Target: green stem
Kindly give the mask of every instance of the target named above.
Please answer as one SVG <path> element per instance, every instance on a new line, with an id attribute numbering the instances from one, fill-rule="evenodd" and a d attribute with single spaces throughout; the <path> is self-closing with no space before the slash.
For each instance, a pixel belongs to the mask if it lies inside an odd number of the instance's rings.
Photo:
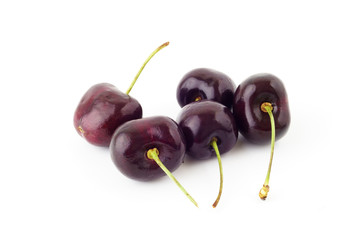
<path id="1" fill-rule="evenodd" d="M 161 161 L 159 158 L 159 152 L 157 148 L 154 148 L 147 151 L 147 157 L 150 159 L 154 160 L 159 166 L 168 176 L 171 180 L 173 180 L 175 183 L 190 200 L 197 208 L 198 206 L 198 204 L 184 188 L 176 179 L 172 174 Z"/>
<path id="2" fill-rule="evenodd" d="M 217 139 L 215 138 L 213 138 L 210 144 L 212 144 L 211 145 L 215 151 L 218 160 L 220 173 L 220 183 L 219 192 L 217 198 L 213 204 L 213 208 L 215 208 L 217 205 L 220 199 L 222 193 L 223 185 L 223 171 L 221 159 L 217 144 Z"/>
<path id="3" fill-rule="evenodd" d="M 129 88 L 126 92 L 127 96 L 129 94 L 135 83 L 143 70 L 148 62 L 149 62 L 152 57 L 163 48 L 169 45 L 169 42 L 167 42 L 163 44 L 153 51 L 146 60 L 143 64 L 140 69 L 136 75 Z"/>
<path id="4" fill-rule="evenodd" d="M 269 114 L 271 125 L 271 149 L 270 160 L 266 177 L 262 188 L 261 189 L 259 193 L 260 198 L 263 200 L 265 200 L 269 191 L 269 183 L 270 175 L 272 164 L 273 156 L 274 152 L 275 138 L 275 124 L 274 117 L 272 112 L 273 108 L 271 104 L 266 102 L 262 104 L 261 108 L 264 112 L 264 110 Z"/>

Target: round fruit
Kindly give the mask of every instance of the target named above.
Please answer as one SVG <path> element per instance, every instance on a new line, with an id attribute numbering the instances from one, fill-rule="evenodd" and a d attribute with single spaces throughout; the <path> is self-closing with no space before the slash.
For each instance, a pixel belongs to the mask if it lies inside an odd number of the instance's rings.
<path id="1" fill-rule="evenodd" d="M 225 74 L 215 70 L 207 68 L 199 68 L 191 71 L 186 74 L 181 80 L 177 88 L 177 99 L 180 106 L 182 107 L 192 102 L 206 99 L 218 102 L 230 108 L 232 105 L 234 92 L 236 87 L 233 81 Z"/>
<path id="2" fill-rule="evenodd" d="M 107 83 L 101 83 L 93 86 L 87 91 L 80 101 L 76 109 L 74 116 L 74 126 L 78 133 L 90 143 L 99 146 L 109 146 L 112 135 L 118 126 L 130 120 L 137 119 L 142 117 L 142 108 L 138 101 L 130 96 L 119 91 L 114 85 Z"/>
<path id="3" fill-rule="evenodd" d="M 220 153 L 224 153 L 233 148 L 237 141 L 238 133 L 235 121 L 230 109 L 219 103 L 205 100 L 202 101 L 191 103 L 183 107 L 177 121 L 185 136 L 187 147 L 187 154 L 196 159 L 205 159 L 217 156 L 213 148 L 210 144 L 213 139 L 216 138 L 218 147 Z"/>
<path id="4" fill-rule="evenodd" d="M 270 143 L 271 139 L 271 125 L 268 113 L 261 110 L 262 103 L 267 102 L 272 105 L 272 112 L 275 120 L 276 138 L 277 139 L 281 138 L 288 130 L 290 123 L 290 115 L 287 94 L 284 86 L 280 79 L 273 75 L 264 73 L 265 74 L 257 74 L 250 77 L 240 84 L 235 91 L 234 99 L 233 112 L 239 131 L 248 141 L 258 144 Z"/>
<path id="5" fill-rule="evenodd" d="M 110 145 L 110 150 L 113 161 L 119 170 L 125 175 L 130 178 L 143 181 L 149 181 L 165 175 L 163 171 L 154 160 L 150 159 L 147 155 L 148 150 L 156 148 L 159 152 L 158 155 L 161 161 L 171 172 L 178 168 L 183 161 L 185 154 L 185 140 L 182 132 L 175 121 L 167 117 L 158 116 L 134 120 L 121 125 L 115 132 Z"/>

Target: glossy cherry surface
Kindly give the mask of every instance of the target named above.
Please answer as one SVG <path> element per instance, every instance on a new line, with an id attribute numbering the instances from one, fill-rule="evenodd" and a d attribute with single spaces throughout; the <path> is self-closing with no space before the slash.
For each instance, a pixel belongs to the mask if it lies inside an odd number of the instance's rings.
<path id="1" fill-rule="evenodd" d="M 218 147 L 220 153 L 224 153 L 233 148 L 237 141 L 238 133 L 235 121 L 230 109 L 219 103 L 206 100 L 191 103 L 183 107 L 178 117 L 177 122 L 184 133 L 187 145 L 187 154 L 196 159 L 205 159 L 216 156 L 214 149 L 210 144 L 213 138 L 216 138 Z"/>
<path id="2" fill-rule="evenodd" d="M 118 169 L 125 175 L 130 178 L 142 181 L 148 181 L 165 175 L 164 171 L 159 166 L 154 160 L 148 158 L 147 154 L 148 150 L 156 148 L 159 152 L 158 155 L 161 161 L 166 167 L 171 172 L 178 168 L 183 161 L 186 149 L 184 136 L 177 123 L 170 118 L 161 116 L 145 118 L 130 121 L 120 126 L 114 133 L 110 146 L 111 157 Z"/>
<path id="3" fill-rule="evenodd" d="M 201 99 L 204 100 L 206 99 L 218 102 L 228 107 L 232 107 L 234 91 L 236 87 L 233 81 L 225 74 L 215 70 L 207 68 L 199 68 L 191 71 L 186 74 L 181 80 L 177 88 L 177 99 L 180 106 L 182 107 L 190 103 Z"/>
<path id="4" fill-rule="evenodd" d="M 268 113 L 261 110 L 261 104 L 267 102 L 271 104 L 274 110 L 272 110 L 275 122 L 276 135 L 276 139 L 281 138 L 288 130 L 290 123 L 290 115 L 286 90 L 281 80 L 272 74 L 263 73 L 251 76 L 239 85 L 235 92 L 233 109 L 233 113 L 240 133 L 249 141 L 258 144 L 270 143 L 271 139 L 271 125 Z"/>
<path id="5" fill-rule="evenodd" d="M 90 143 L 99 146 L 109 146 L 113 134 L 117 127 L 130 120 L 137 119 L 142 117 L 142 108 L 137 100 L 118 90 L 114 85 L 107 83 L 101 83 L 93 86 L 87 91 L 81 99 L 75 111 L 73 122 L 74 126 L 78 133 Z"/>

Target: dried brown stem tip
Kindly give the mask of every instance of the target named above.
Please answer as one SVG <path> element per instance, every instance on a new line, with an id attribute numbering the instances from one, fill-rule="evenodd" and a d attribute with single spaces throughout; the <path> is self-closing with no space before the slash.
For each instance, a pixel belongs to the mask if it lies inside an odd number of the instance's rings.
<path id="1" fill-rule="evenodd" d="M 169 45 L 169 42 L 167 42 L 163 43 L 161 46 L 157 47 L 160 49 Z"/>
<path id="2" fill-rule="evenodd" d="M 259 197 L 263 200 L 266 200 L 268 192 L 269 192 L 269 185 L 263 185 L 263 186 L 260 191 L 259 193 Z"/>

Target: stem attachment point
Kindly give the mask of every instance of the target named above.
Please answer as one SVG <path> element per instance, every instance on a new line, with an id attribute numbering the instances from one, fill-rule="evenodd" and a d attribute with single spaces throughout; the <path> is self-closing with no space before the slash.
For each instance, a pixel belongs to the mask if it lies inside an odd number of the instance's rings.
<path id="1" fill-rule="evenodd" d="M 271 112 L 273 109 L 273 108 L 272 104 L 268 102 L 265 102 L 261 104 L 261 110 L 266 113 L 269 111 L 266 109 L 270 109 Z"/>
<path id="2" fill-rule="evenodd" d="M 202 100 L 202 97 L 201 96 L 197 96 L 194 100 L 196 102 Z"/>

